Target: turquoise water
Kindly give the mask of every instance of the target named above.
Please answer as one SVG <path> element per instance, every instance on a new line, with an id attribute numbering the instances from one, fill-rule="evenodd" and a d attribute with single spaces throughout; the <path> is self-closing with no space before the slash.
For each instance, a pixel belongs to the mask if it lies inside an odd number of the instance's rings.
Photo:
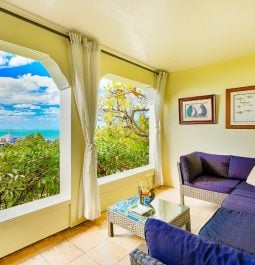
<path id="1" fill-rule="evenodd" d="M 12 129 L 14 130 L 6 129 L 0 129 L 0 137 L 5 135 L 9 133 L 11 133 L 13 136 L 21 138 L 25 138 L 27 136 L 31 134 L 35 134 L 39 132 L 40 133 L 43 135 L 46 140 L 52 140 L 59 139 L 59 134 L 60 134 L 59 130 L 23 130 L 18 130 Z"/>

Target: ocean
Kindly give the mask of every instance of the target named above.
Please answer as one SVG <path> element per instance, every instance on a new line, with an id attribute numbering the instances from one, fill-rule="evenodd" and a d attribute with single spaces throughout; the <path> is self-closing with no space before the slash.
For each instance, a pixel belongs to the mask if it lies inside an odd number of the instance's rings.
<path id="1" fill-rule="evenodd" d="M 41 129 L 33 130 L 27 130 L 19 129 L 21 130 L 9 129 L 0 129 L 0 137 L 1 137 L 9 133 L 11 133 L 13 136 L 21 138 L 25 138 L 27 136 L 31 134 L 35 134 L 39 132 L 40 133 L 43 135 L 46 140 L 52 140 L 59 139 L 60 135 L 60 131 L 58 130 L 39 130 Z"/>

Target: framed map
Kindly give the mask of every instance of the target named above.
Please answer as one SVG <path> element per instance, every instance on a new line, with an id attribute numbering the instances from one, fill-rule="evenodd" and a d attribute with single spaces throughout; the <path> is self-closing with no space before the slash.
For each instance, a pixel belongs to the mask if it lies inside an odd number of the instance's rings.
<path id="1" fill-rule="evenodd" d="M 182 124 L 209 124 L 216 123 L 215 112 L 215 100 L 216 96 L 214 95 L 204 95 L 206 96 L 201 96 L 182 98 L 179 99 L 179 123 Z"/>
<path id="2" fill-rule="evenodd" d="M 255 129 L 255 86 L 250 86 L 246 87 L 242 87 L 229 89 L 226 90 L 226 128 L 231 129 Z"/>

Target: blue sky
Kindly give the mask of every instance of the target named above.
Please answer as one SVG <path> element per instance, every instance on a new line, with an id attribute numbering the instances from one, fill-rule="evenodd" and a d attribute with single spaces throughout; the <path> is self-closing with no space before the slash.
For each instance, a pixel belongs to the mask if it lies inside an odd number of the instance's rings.
<path id="1" fill-rule="evenodd" d="M 41 63 L 27 58 L 11 54 L 0 50 L 0 129 L 59 129 L 60 95 L 58 88 L 47 71 Z"/>

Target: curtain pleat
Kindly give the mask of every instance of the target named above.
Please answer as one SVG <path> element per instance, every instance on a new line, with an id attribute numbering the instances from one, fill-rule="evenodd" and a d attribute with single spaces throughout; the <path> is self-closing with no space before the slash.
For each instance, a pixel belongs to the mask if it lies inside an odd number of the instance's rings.
<path id="1" fill-rule="evenodd" d="M 95 41 L 91 41 L 77 33 L 69 32 L 70 40 L 70 45 L 72 68 L 73 90 L 79 116 L 85 144 L 86 143 L 84 155 L 82 172 L 80 182 L 80 189 L 78 203 L 78 217 L 84 216 L 86 219 L 93 220 L 100 216 L 100 208 L 99 191 L 97 179 L 97 155 L 94 141 L 96 125 L 97 102 L 99 79 L 99 52 L 98 43 Z"/>
<path id="2" fill-rule="evenodd" d="M 155 140 L 155 184 L 157 186 L 163 185 L 162 161 L 162 151 L 161 134 L 162 126 L 161 119 L 161 115 L 163 107 L 163 101 L 166 84 L 168 73 L 163 71 L 160 71 L 157 76 L 157 80 L 156 91 L 157 93 L 155 101 L 155 124 L 156 122 L 155 135 L 156 139 Z"/>

